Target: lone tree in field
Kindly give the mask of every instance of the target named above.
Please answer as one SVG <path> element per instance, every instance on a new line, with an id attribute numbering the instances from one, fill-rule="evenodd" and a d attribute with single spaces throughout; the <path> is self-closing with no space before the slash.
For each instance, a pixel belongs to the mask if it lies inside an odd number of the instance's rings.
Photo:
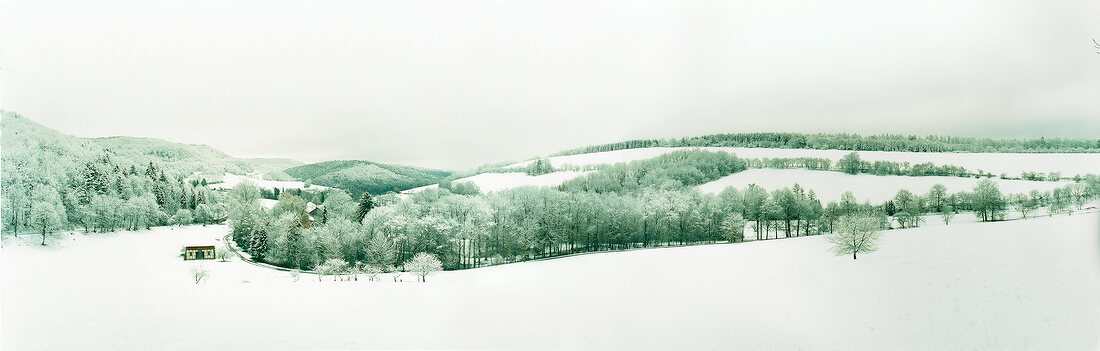
<path id="1" fill-rule="evenodd" d="M 945 225 L 948 225 L 955 216 L 954 206 L 948 205 L 943 207 L 943 210 L 939 214 L 941 218 Z"/>
<path id="2" fill-rule="evenodd" d="M 880 237 L 880 224 L 878 220 L 872 217 L 854 216 L 846 216 L 841 218 L 837 226 L 837 233 L 827 236 L 828 241 L 833 244 L 833 250 L 838 255 L 852 254 L 853 259 L 856 259 L 858 253 L 862 253 L 873 252 L 877 250 L 877 242 Z"/>
<path id="3" fill-rule="evenodd" d="M 207 269 L 200 265 L 201 266 L 196 266 L 191 268 L 191 277 L 195 284 L 198 284 L 204 280 L 208 277 L 209 273 Z"/>
<path id="4" fill-rule="evenodd" d="M 424 282 L 426 281 L 426 276 L 431 273 L 442 270 L 442 265 L 440 260 L 433 254 L 422 252 L 417 254 L 412 258 L 404 263 L 406 271 L 412 272 L 418 275 L 419 281 Z"/>

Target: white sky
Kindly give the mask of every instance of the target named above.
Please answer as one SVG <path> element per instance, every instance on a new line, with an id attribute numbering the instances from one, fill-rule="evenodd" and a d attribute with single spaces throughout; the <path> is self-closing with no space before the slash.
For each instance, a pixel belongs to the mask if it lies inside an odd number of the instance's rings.
<path id="1" fill-rule="evenodd" d="M 481 1 L 431 0 L 427 1 L 269 2 L 72 2 L 54 1 L 0 2 L 0 103 L 7 109 L 62 132 L 82 136 L 131 135 L 207 144 L 240 157 L 288 157 L 310 162 L 334 159 L 361 159 L 461 170 L 492 161 L 517 160 L 578 146 L 637 138 L 676 137 L 727 132 L 770 131 L 942 134 L 1001 137 L 1100 137 L 1100 58 L 1090 40 L 1100 36 L 1100 1 L 879 1 L 595 1 Z"/>

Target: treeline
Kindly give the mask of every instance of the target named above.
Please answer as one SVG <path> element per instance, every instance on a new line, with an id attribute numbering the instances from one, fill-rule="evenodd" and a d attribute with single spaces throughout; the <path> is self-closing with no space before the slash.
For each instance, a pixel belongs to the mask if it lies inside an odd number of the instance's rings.
<path id="1" fill-rule="evenodd" d="M 253 227 L 234 227 L 234 241 L 260 259 L 285 267 L 309 269 L 333 260 L 376 270 L 398 265 L 420 252 L 437 255 L 446 269 L 459 269 L 588 252 L 743 240 L 750 224 L 756 239 L 816 235 L 835 231 L 841 217 L 855 215 L 874 218 L 881 228 L 920 226 L 927 214 L 938 213 L 947 221 L 958 212 L 972 211 L 983 221 L 1003 220 L 1013 208 L 1026 215 L 1039 206 L 1051 206 L 1053 213 L 1075 205 L 1078 209 L 1089 199 L 1100 196 L 1100 178 L 1091 175 L 1083 181 L 1048 193 L 1003 195 L 992 180 L 983 180 L 973 191 L 950 193 L 940 184 L 923 195 L 901 190 L 893 199 L 877 204 L 858 202 L 850 191 L 839 200 L 823 204 L 812 190 L 797 186 L 769 191 L 754 185 L 743 189 L 729 188 L 718 194 L 701 194 L 691 186 L 744 169 L 744 164 L 733 155 L 694 150 L 675 153 L 664 157 L 607 167 L 555 188 L 526 187 L 483 194 L 459 195 L 444 189 L 426 189 L 402 201 L 392 196 L 361 197 L 355 211 L 307 215 L 299 209 L 291 214 L 279 209 L 302 208 L 302 204 L 283 206 L 283 198 L 274 211 L 266 211 L 251 200 L 240 202 L 253 213 L 247 219 L 233 219 L 230 223 L 261 223 Z M 341 197 L 344 208 L 351 209 L 350 198 Z"/>
<path id="2" fill-rule="evenodd" d="M 1100 140 L 1090 139 L 1041 138 L 1037 139 L 999 139 L 944 136 L 932 136 L 920 137 L 912 135 L 901 135 L 889 134 L 866 136 L 850 134 L 754 133 L 734 133 L 732 134 L 719 134 L 677 139 L 653 139 L 633 140 L 608 144 L 589 146 L 567 150 L 554 154 L 556 156 L 639 148 L 658 147 L 741 147 L 850 150 L 861 151 L 951 152 L 1051 153 L 1058 152 L 1100 152 Z"/>
<path id="3" fill-rule="evenodd" d="M 627 192 L 649 187 L 664 189 L 673 189 L 698 185 L 747 169 L 745 162 L 735 155 L 724 152 L 713 152 L 697 150 L 678 150 L 650 159 L 601 167 L 598 171 L 589 173 L 564 183 L 557 188 L 563 191 L 589 191 L 597 193 L 620 192 Z"/>

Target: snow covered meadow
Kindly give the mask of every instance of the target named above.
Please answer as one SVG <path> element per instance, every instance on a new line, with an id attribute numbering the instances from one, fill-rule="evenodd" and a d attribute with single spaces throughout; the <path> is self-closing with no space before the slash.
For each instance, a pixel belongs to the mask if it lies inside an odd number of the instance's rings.
<path id="1" fill-rule="evenodd" d="M 254 266 L 238 261 L 183 261 L 178 255 L 182 245 L 217 242 L 226 232 L 226 226 L 159 227 L 149 231 L 64 236 L 48 248 L 36 245 L 35 236 L 6 237 L 2 254 L 2 347 L 11 350 L 373 349 L 377 348 L 600 349 L 791 349 L 879 350 L 886 349 L 1000 349 L 1081 350 L 1099 347 L 1100 285 L 1100 213 L 1079 214 L 991 223 L 964 223 L 885 232 L 877 253 L 861 255 L 858 260 L 832 255 L 822 236 L 725 245 L 712 245 L 596 254 L 435 274 L 422 284 L 409 275 L 399 284 L 384 275 L 380 282 L 318 280 L 304 273 L 297 282 L 289 273 Z M 195 285 L 187 272 L 198 263 L 210 270 L 209 281 Z"/>
<path id="2" fill-rule="evenodd" d="M 964 167 L 971 171 L 980 170 L 997 175 L 1004 173 L 1016 177 L 1025 172 L 1045 172 L 1057 171 L 1068 177 L 1078 174 L 1100 174 L 1100 153 L 935 153 L 868 151 L 858 151 L 861 161 L 883 161 L 908 162 L 912 164 L 931 162 L 937 165 L 951 165 Z M 731 152 L 742 158 L 788 158 L 807 157 L 832 159 L 834 163 L 853 151 L 841 150 L 718 147 L 654 147 L 551 157 L 547 158 L 553 167 L 560 167 L 566 165 L 583 166 L 601 164 L 611 164 L 653 158 L 672 151 L 686 149 L 696 149 Z M 524 167 L 534 160 L 509 165 L 510 168 Z"/>
<path id="3" fill-rule="evenodd" d="M 309 189 L 322 191 L 330 188 L 318 185 L 311 185 L 307 188 L 303 181 L 280 181 L 263 179 L 263 175 L 253 176 L 244 176 L 226 173 L 223 178 L 221 183 L 210 184 L 211 188 L 217 190 L 228 190 L 232 188 L 243 181 L 247 181 L 260 188 L 272 190 L 278 188 L 282 190 L 289 189 Z"/>
<path id="4" fill-rule="evenodd" d="M 522 172 L 502 173 L 483 173 L 468 177 L 457 179 L 453 183 L 461 183 L 470 182 L 476 185 L 484 193 L 526 186 L 556 186 L 570 180 L 581 176 L 588 172 L 576 171 L 559 171 L 550 173 L 534 176 Z M 411 189 L 401 192 L 406 194 L 432 188 L 437 188 L 438 184 L 425 186 Z"/>
<path id="5" fill-rule="evenodd" d="M 697 187 L 703 193 L 717 194 L 729 186 L 742 189 L 752 183 L 770 191 L 799 184 L 804 189 L 812 189 L 823 203 L 840 200 L 842 194 L 847 191 L 852 191 L 857 200 L 880 203 L 893 198 L 900 189 L 905 189 L 917 194 L 926 194 L 934 184 L 943 184 L 949 192 L 971 191 L 982 179 L 963 177 L 931 176 L 881 176 L 866 174 L 853 175 L 840 172 L 797 169 L 749 169 L 704 184 Z M 1044 192 L 1073 183 L 1072 181 L 1043 181 L 1009 180 L 997 178 L 990 178 L 1004 194 L 1027 193 L 1033 190 Z"/>

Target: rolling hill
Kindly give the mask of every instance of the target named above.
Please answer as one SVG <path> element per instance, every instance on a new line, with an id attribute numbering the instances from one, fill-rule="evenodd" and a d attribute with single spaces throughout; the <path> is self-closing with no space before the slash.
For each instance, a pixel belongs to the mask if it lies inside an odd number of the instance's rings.
<path id="1" fill-rule="evenodd" d="M 14 161 L 16 157 L 25 160 L 32 158 L 39 159 L 46 154 L 50 154 L 63 164 L 83 162 L 106 155 L 119 165 L 132 165 L 140 168 L 152 162 L 168 170 L 186 175 L 196 172 L 218 177 L 225 173 L 245 174 L 253 172 L 274 173 L 286 168 L 301 165 L 300 161 L 281 158 L 236 158 L 208 145 L 178 143 L 157 139 L 119 136 L 96 138 L 82 138 L 64 134 L 9 111 L 3 111 L 0 126 L 3 131 L 2 147 L 5 151 L 4 161 Z"/>
<path id="2" fill-rule="evenodd" d="M 437 183 L 451 172 L 407 166 L 377 163 L 372 161 L 352 160 L 336 160 L 304 165 L 285 169 L 285 173 L 293 177 L 303 180 L 311 180 L 313 184 L 343 189 L 349 192 L 354 196 L 367 192 L 378 194 L 394 191 L 400 191 Z"/>

